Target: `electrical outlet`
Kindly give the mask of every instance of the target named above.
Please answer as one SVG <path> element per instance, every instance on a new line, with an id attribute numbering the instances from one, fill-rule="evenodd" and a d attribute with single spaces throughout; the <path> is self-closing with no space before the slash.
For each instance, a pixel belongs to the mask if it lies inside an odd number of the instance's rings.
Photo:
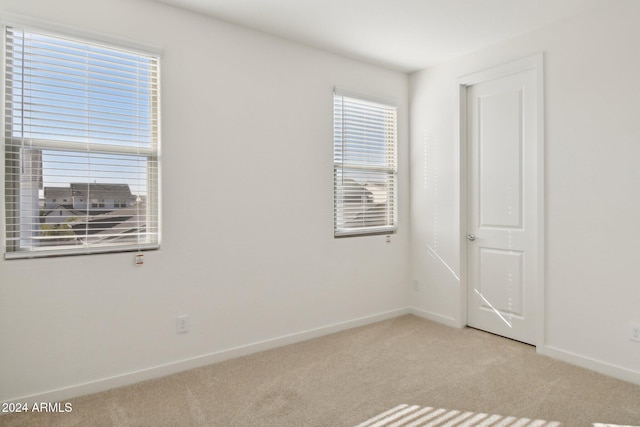
<path id="1" fill-rule="evenodd" d="M 414 280 L 413 279 L 412 284 L 413 291 L 417 292 L 421 289 L 419 289 L 419 284 L 418 280 Z"/>
<path id="2" fill-rule="evenodd" d="M 177 317 L 176 324 L 177 333 L 179 334 L 186 333 L 189 331 L 189 316 L 187 315 L 181 315 Z"/>
<path id="3" fill-rule="evenodd" d="M 640 324 L 634 323 L 632 323 L 630 329 L 630 340 L 640 342 Z"/>

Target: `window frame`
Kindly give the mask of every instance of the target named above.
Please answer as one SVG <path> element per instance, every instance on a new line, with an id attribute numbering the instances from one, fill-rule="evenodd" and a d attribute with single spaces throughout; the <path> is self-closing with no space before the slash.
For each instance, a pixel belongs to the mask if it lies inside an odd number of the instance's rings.
<path id="1" fill-rule="evenodd" d="M 397 107 L 394 103 L 340 89 L 334 88 L 333 97 L 333 143 L 334 201 L 334 238 L 397 234 L 398 224 L 398 205 L 397 201 L 398 187 L 398 143 L 397 134 L 398 128 Z M 377 137 L 384 139 L 385 164 L 381 166 L 378 162 L 367 163 L 362 161 L 362 154 L 356 163 L 345 161 L 345 148 L 349 143 L 349 137 L 345 136 L 344 104 L 346 98 L 349 102 L 383 110 L 387 120 L 392 119 L 392 129 L 386 128 Z M 345 184 L 345 173 L 349 171 L 359 177 L 366 174 L 386 176 L 384 209 L 385 214 L 364 212 L 380 208 L 366 207 L 369 202 L 363 202 L 363 208 L 362 222 L 376 222 L 385 217 L 384 225 L 366 225 L 345 227 L 346 222 L 344 212 L 348 210 L 345 206 L 350 196 L 345 196 L 349 191 L 354 192 L 354 184 Z M 372 149 L 366 153 L 375 156 L 374 151 L 380 151 L 380 146 L 373 146 L 368 142 L 363 144 Z M 368 187 L 363 183 L 358 185 L 364 189 Z M 336 108 L 338 103 L 341 103 L 340 112 Z M 368 131 L 376 130 L 369 126 Z M 365 192 L 361 190 L 362 200 Z M 360 140 L 354 144 L 361 144 Z"/>
<path id="2" fill-rule="evenodd" d="M 0 24 L 2 31 L 2 53 L 3 59 L 0 74 L 3 84 L 2 92 L 3 102 L 0 111 L 2 115 L 2 136 L 0 146 L 2 161 L 0 172 L 3 178 L 3 184 L 0 188 L 0 197 L 3 207 L 0 214 L 0 225 L 3 231 L 2 250 L 5 259 L 37 258 L 44 257 L 152 250 L 160 248 L 161 239 L 161 112 L 160 108 L 161 88 L 161 51 L 158 47 L 131 42 L 131 41 L 66 27 L 18 15 L 4 14 Z M 95 147 L 100 144 L 65 141 L 50 141 L 40 138 L 33 138 L 35 150 L 65 150 L 71 153 L 110 153 L 123 156 L 134 154 L 146 160 L 146 172 L 145 176 L 147 200 L 146 209 L 139 214 L 145 217 L 145 232 L 135 234 L 153 236 L 146 241 L 142 241 L 122 243 L 70 245 L 60 245 L 49 248 L 21 244 L 22 237 L 16 239 L 16 234 L 21 234 L 21 217 L 15 213 L 21 209 L 20 194 L 20 178 L 24 173 L 9 174 L 8 168 L 22 168 L 23 162 L 21 151 L 26 149 L 8 141 L 16 138 L 9 134 L 11 128 L 6 103 L 10 102 L 7 81 L 8 54 L 9 48 L 6 42 L 8 28 L 20 29 L 26 33 L 35 33 L 105 48 L 111 50 L 119 50 L 134 55 L 147 56 L 155 62 L 149 81 L 150 98 L 149 102 L 152 139 L 149 143 L 149 148 L 141 150 L 139 143 L 137 149 L 123 145 L 119 148 L 107 147 L 106 151 L 88 149 L 89 145 Z M 10 176 L 19 178 L 10 183 L 6 182 Z M 31 210 L 36 211 L 41 208 L 37 206 Z M 43 177 L 41 170 L 40 177 L 41 182 Z"/>

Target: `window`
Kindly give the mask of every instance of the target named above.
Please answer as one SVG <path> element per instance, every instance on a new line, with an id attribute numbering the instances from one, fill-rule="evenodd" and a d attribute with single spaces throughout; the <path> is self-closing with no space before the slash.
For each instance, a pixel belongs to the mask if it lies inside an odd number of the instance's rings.
<path id="1" fill-rule="evenodd" d="M 396 197 L 397 168 L 396 153 L 397 142 L 396 129 L 396 107 L 360 99 L 339 93 L 334 93 L 334 236 L 338 237 L 342 236 L 391 233 L 397 230 Z"/>
<path id="2" fill-rule="evenodd" d="M 5 165 L 6 258 L 30 257 L 158 248 L 159 242 L 159 59 L 157 55 L 62 35 L 5 26 L 5 90 L 4 143 Z M 69 203 L 63 212 L 53 203 L 62 195 Z M 121 209 L 111 210 L 105 200 L 121 199 Z"/>
<path id="3" fill-rule="evenodd" d="M 104 208 L 105 206 L 104 200 L 92 199 L 91 204 L 93 209 L 94 208 Z"/>

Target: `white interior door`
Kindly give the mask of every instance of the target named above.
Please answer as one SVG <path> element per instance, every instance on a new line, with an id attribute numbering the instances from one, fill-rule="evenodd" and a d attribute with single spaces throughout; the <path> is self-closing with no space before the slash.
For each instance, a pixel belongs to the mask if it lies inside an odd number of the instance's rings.
<path id="1" fill-rule="evenodd" d="M 467 87 L 467 216 L 467 321 L 470 326 L 531 344 L 536 344 L 536 295 L 538 268 L 537 252 L 538 214 L 537 156 L 538 140 L 538 96 L 536 70 L 531 69 L 477 83 Z"/>

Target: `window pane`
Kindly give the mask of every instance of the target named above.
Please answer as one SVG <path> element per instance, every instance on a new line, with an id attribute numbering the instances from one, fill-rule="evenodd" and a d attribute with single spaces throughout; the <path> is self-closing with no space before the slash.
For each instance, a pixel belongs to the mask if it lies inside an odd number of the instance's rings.
<path id="1" fill-rule="evenodd" d="M 396 109 L 392 107 L 339 95 L 334 95 L 334 232 L 335 236 L 394 232 L 396 227 Z"/>
<path id="2" fill-rule="evenodd" d="M 7 238 L 7 258 L 14 257 L 156 247 L 159 241 L 158 190 L 158 58 L 82 40 L 6 27 L 5 47 L 5 131 Z"/>
<path id="3" fill-rule="evenodd" d="M 393 198 L 395 183 L 395 174 L 391 173 L 356 170 L 336 170 L 337 191 L 336 195 L 337 205 L 338 230 L 352 230 L 362 228 L 381 227 L 393 224 L 393 210 L 394 202 Z"/>
<path id="4" fill-rule="evenodd" d="M 148 148 L 153 141 L 156 133 L 154 116 L 156 112 L 153 103 L 153 88 L 156 84 L 157 59 L 133 54 L 88 43 L 8 28 L 6 67 L 9 109 L 12 113 L 9 121 L 12 137 L 81 142 L 104 143 Z"/>

